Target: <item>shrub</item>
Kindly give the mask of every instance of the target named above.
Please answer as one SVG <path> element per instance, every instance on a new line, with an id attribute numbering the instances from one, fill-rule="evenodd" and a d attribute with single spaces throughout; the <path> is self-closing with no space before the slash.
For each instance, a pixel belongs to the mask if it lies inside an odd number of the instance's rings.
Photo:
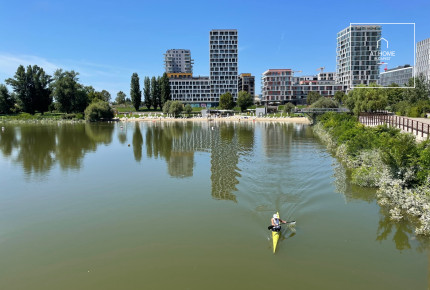
<path id="1" fill-rule="evenodd" d="M 104 119 L 109 119 L 113 118 L 114 114 L 113 110 L 110 106 L 108 102 L 102 101 L 98 101 L 91 103 L 85 110 L 85 119 L 88 121 L 98 121 Z"/>

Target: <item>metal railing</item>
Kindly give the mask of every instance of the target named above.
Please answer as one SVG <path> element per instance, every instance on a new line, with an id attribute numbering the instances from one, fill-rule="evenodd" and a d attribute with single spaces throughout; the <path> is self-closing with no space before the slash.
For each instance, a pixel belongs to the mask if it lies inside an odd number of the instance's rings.
<path id="1" fill-rule="evenodd" d="M 409 132 L 415 135 L 424 139 L 429 139 L 430 133 L 430 124 L 425 123 L 405 117 L 391 114 L 387 113 L 360 113 L 359 118 L 359 122 L 365 125 L 370 126 L 374 126 L 386 124 L 389 126 L 398 128 L 405 132 Z"/>

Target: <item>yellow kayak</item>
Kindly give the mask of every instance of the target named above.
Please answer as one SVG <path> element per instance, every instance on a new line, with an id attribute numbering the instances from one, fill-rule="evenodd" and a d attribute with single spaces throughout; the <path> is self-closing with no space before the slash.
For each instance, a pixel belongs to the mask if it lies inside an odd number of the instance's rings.
<path id="1" fill-rule="evenodd" d="M 278 232 L 272 231 L 273 247 L 273 253 L 275 253 L 278 241 L 280 237 L 280 232 Z"/>

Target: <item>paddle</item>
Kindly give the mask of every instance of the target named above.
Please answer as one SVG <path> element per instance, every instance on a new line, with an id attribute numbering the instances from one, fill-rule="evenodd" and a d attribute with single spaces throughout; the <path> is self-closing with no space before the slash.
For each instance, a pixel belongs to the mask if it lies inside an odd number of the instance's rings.
<path id="1" fill-rule="evenodd" d="M 284 223 L 287 225 L 295 225 L 296 221 L 290 221 L 288 222 Z M 268 230 L 274 229 L 272 228 L 275 226 L 271 225 L 268 227 Z"/>

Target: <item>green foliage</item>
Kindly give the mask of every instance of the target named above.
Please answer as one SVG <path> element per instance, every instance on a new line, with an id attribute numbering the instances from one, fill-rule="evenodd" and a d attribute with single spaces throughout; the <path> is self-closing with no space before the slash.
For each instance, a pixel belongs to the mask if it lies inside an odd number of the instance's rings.
<path id="1" fill-rule="evenodd" d="M 240 91 L 238 94 L 237 103 L 241 110 L 242 111 L 246 110 L 247 108 L 253 105 L 253 98 L 248 92 L 244 91 Z"/>
<path id="2" fill-rule="evenodd" d="M 387 101 L 389 106 L 392 106 L 404 100 L 404 91 L 405 89 L 400 88 L 398 84 L 394 83 L 392 83 L 389 88 L 386 89 L 387 95 Z"/>
<path id="3" fill-rule="evenodd" d="M 219 105 L 221 109 L 228 110 L 232 110 L 230 109 L 234 108 L 234 104 L 233 97 L 230 92 L 223 93 L 220 97 Z"/>
<path id="4" fill-rule="evenodd" d="M 184 109 L 184 107 L 182 103 L 178 101 L 172 101 L 170 100 L 166 102 L 163 107 L 163 113 L 170 114 L 176 117 L 181 114 Z"/>
<path id="5" fill-rule="evenodd" d="M 384 110 L 388 104 L 387 90 L 383 89 L 380 89 L 378 85 L 374 83 L 371 83 L 368 88 L 364 85 L 360 85 L 355 88 L 351 91 L 349 93 L 346 100 L 346 104 L 349 109 L 357 115 L 362 112 L 371 112 L 379 110 Z"/>
<path id="6" fill-rule="evenodd" d="M 284 114 L 285 113 L 291 114 L 294 111 L 295 107 L 292 103 L 289 102 L 285 104 L 283 110 Z"/>
<path id="7" fill-rule="evenodd" d="M 308 93 L 306 100 L 307 105 L 310 105 L 317 101 L 321 96 L 319 93 L 312 91 Z"/>
<path id="8" fill-rule="evenodd" d="M 141 100 L 142 94 L 141 89 L 140 91 L 139 77 L 137 73 L 133 73 L 131 79 L 130 94 L 132 102 L 133 105 L 136 111 L 138 111 L 141 104 Z"/>
<path id="9" fill-rule="evenodd" d="M 392 176 L 406 180 L 411 184 L 416 183 L 423 184 L 430 175 L 430 155 L 429 142 L 424 142 L 418 145 L 413 135 L 402 133 L 397 129 L 385 126 L 370 127 L 366 127 L 358 122 L 356 117 L 345 114 L 326 113 L 316 119 L 329 134 L 332 140 L 337 146 L 345 146 L 346 154 L 353 160 L 357 159 L 365 152 L 375 150 L 379 152 L 383 163 L 390 169 Z M 364 184 L 364 177 L 371 171 L 373 176 L 382 168 L 368 168 L 364 167 L 353 172 L 353 176 L 359 184 Z M 369 181 L 368 184 L 373 183 Z"/>
<path id="10" fill-rule="evenodd" d="M 0 113 L 3 114 L 10 114 L 12 109 L 14 105 L 14 99 L 13 97 L 9 92 L 6 86 L 2 84 L 0 84 Z"/>
<path id="11" fill-rule="evenodd" d="M 117 96 L 115 100 L 116 103 L 119 104 L 125 104 L 126 102 L 126 94 L 124 92 L 120 91 L 117 94 Z"/>
<path id="12" fill-rule="evenodd" d="M 339 103 L 343 103 L 344 102 L 346 98 L 346 94 L 342 91 L 336 91 L 334 95 L 334 99 Z"/>
<path id="13" fill-rule="evenodd" d="M 338 108 L 339 106 L 338 102 L 335 100 L 331 98 L 327 97 L 320 97 L 318 100 L 311 105 L 309 106 L 312 108 Z"/>
<path id="14" fill-rule="evenodd" d="M 186 104 L 188 105 L 185 105 L 184 110 L 189 116 L 193 110 L 190 104 Z"/>
<path id="15" fill-rule="evenodd" d="M 98 101 L 90 104 L 85 110 L 85 119 L 88 121 L 98 121 L 102 119 L 112 119 L 114 115 L 113 109 L 110 106 L 108 102 L 102 101 Z"/>
<path id="16" fill-rule="evenodd" d="M 36 110 L 42 113 L 48 110 L 49 105 L 52 103 L 51 90 L 49 85 L 52 81 L 51 76 L 46 74 L 42 68 L 36 65 L 32 66 L 31 65 L 27 66 L 27 71 L 21 64 L 17 70 L 14 77 L 6 80 L 6 83 L 12 86 L 13 90 L 16 94 L 16 98 L 19 103 L 20 108 L 25 112 L 32 114 L 34 114 Z"/>
<path id="17" fill-rule="evenodd" d="M 92 87 L 84 87 L 78 83 L 78 75 L 80 74 L 72 70 L 73 71 L 64 71 L 61 69 L 57 69 L 54 74 L 54 80 L 52 84 L 52 93 L 57 103 L 57 107 L 60 112 L 70 113 L 73 112 L 83 112 L 88 104 L 89 102 L 89 94 L 96 92 Z"/>
<path id="18" fill-rule="evenodd" d="M 158 88 L 157 79 L 154 75 L 151 79 L 151 106 L 153 106 L 154 110 L 157 109 L 158 101 Z"/>
<path id="19" fill-rule="evenodd" d="M 166 74 L 165 72 L 161 78 L 160 84 L 161 88 L 161 104 L 163 105 L 169 100 L 171 100 L 169 79 L 167 76 L 167 72 Z"/>
<path id="20" fill-rule="evenodd" d="M 420 100 L 428 100 L 430 96 L 430 84 L 428 80 L 427 82 L 423 74 L 420 74 L 417 78 L 413 78 L 409 79 L 409 81 L 407 85 L 407 87 L 411 87 L 412 88 L 405 89 L 403 90 L 404 94 L 404 100 L 405 100 L 412 104 L 416 103 Z"/>
<path id="21" fill-rule="evenodd" d="M 145 77 L 144 80 L 144 104 L 149 110 L 152 104 L 151 87 L 151 81 L 149 77 Z"/>

